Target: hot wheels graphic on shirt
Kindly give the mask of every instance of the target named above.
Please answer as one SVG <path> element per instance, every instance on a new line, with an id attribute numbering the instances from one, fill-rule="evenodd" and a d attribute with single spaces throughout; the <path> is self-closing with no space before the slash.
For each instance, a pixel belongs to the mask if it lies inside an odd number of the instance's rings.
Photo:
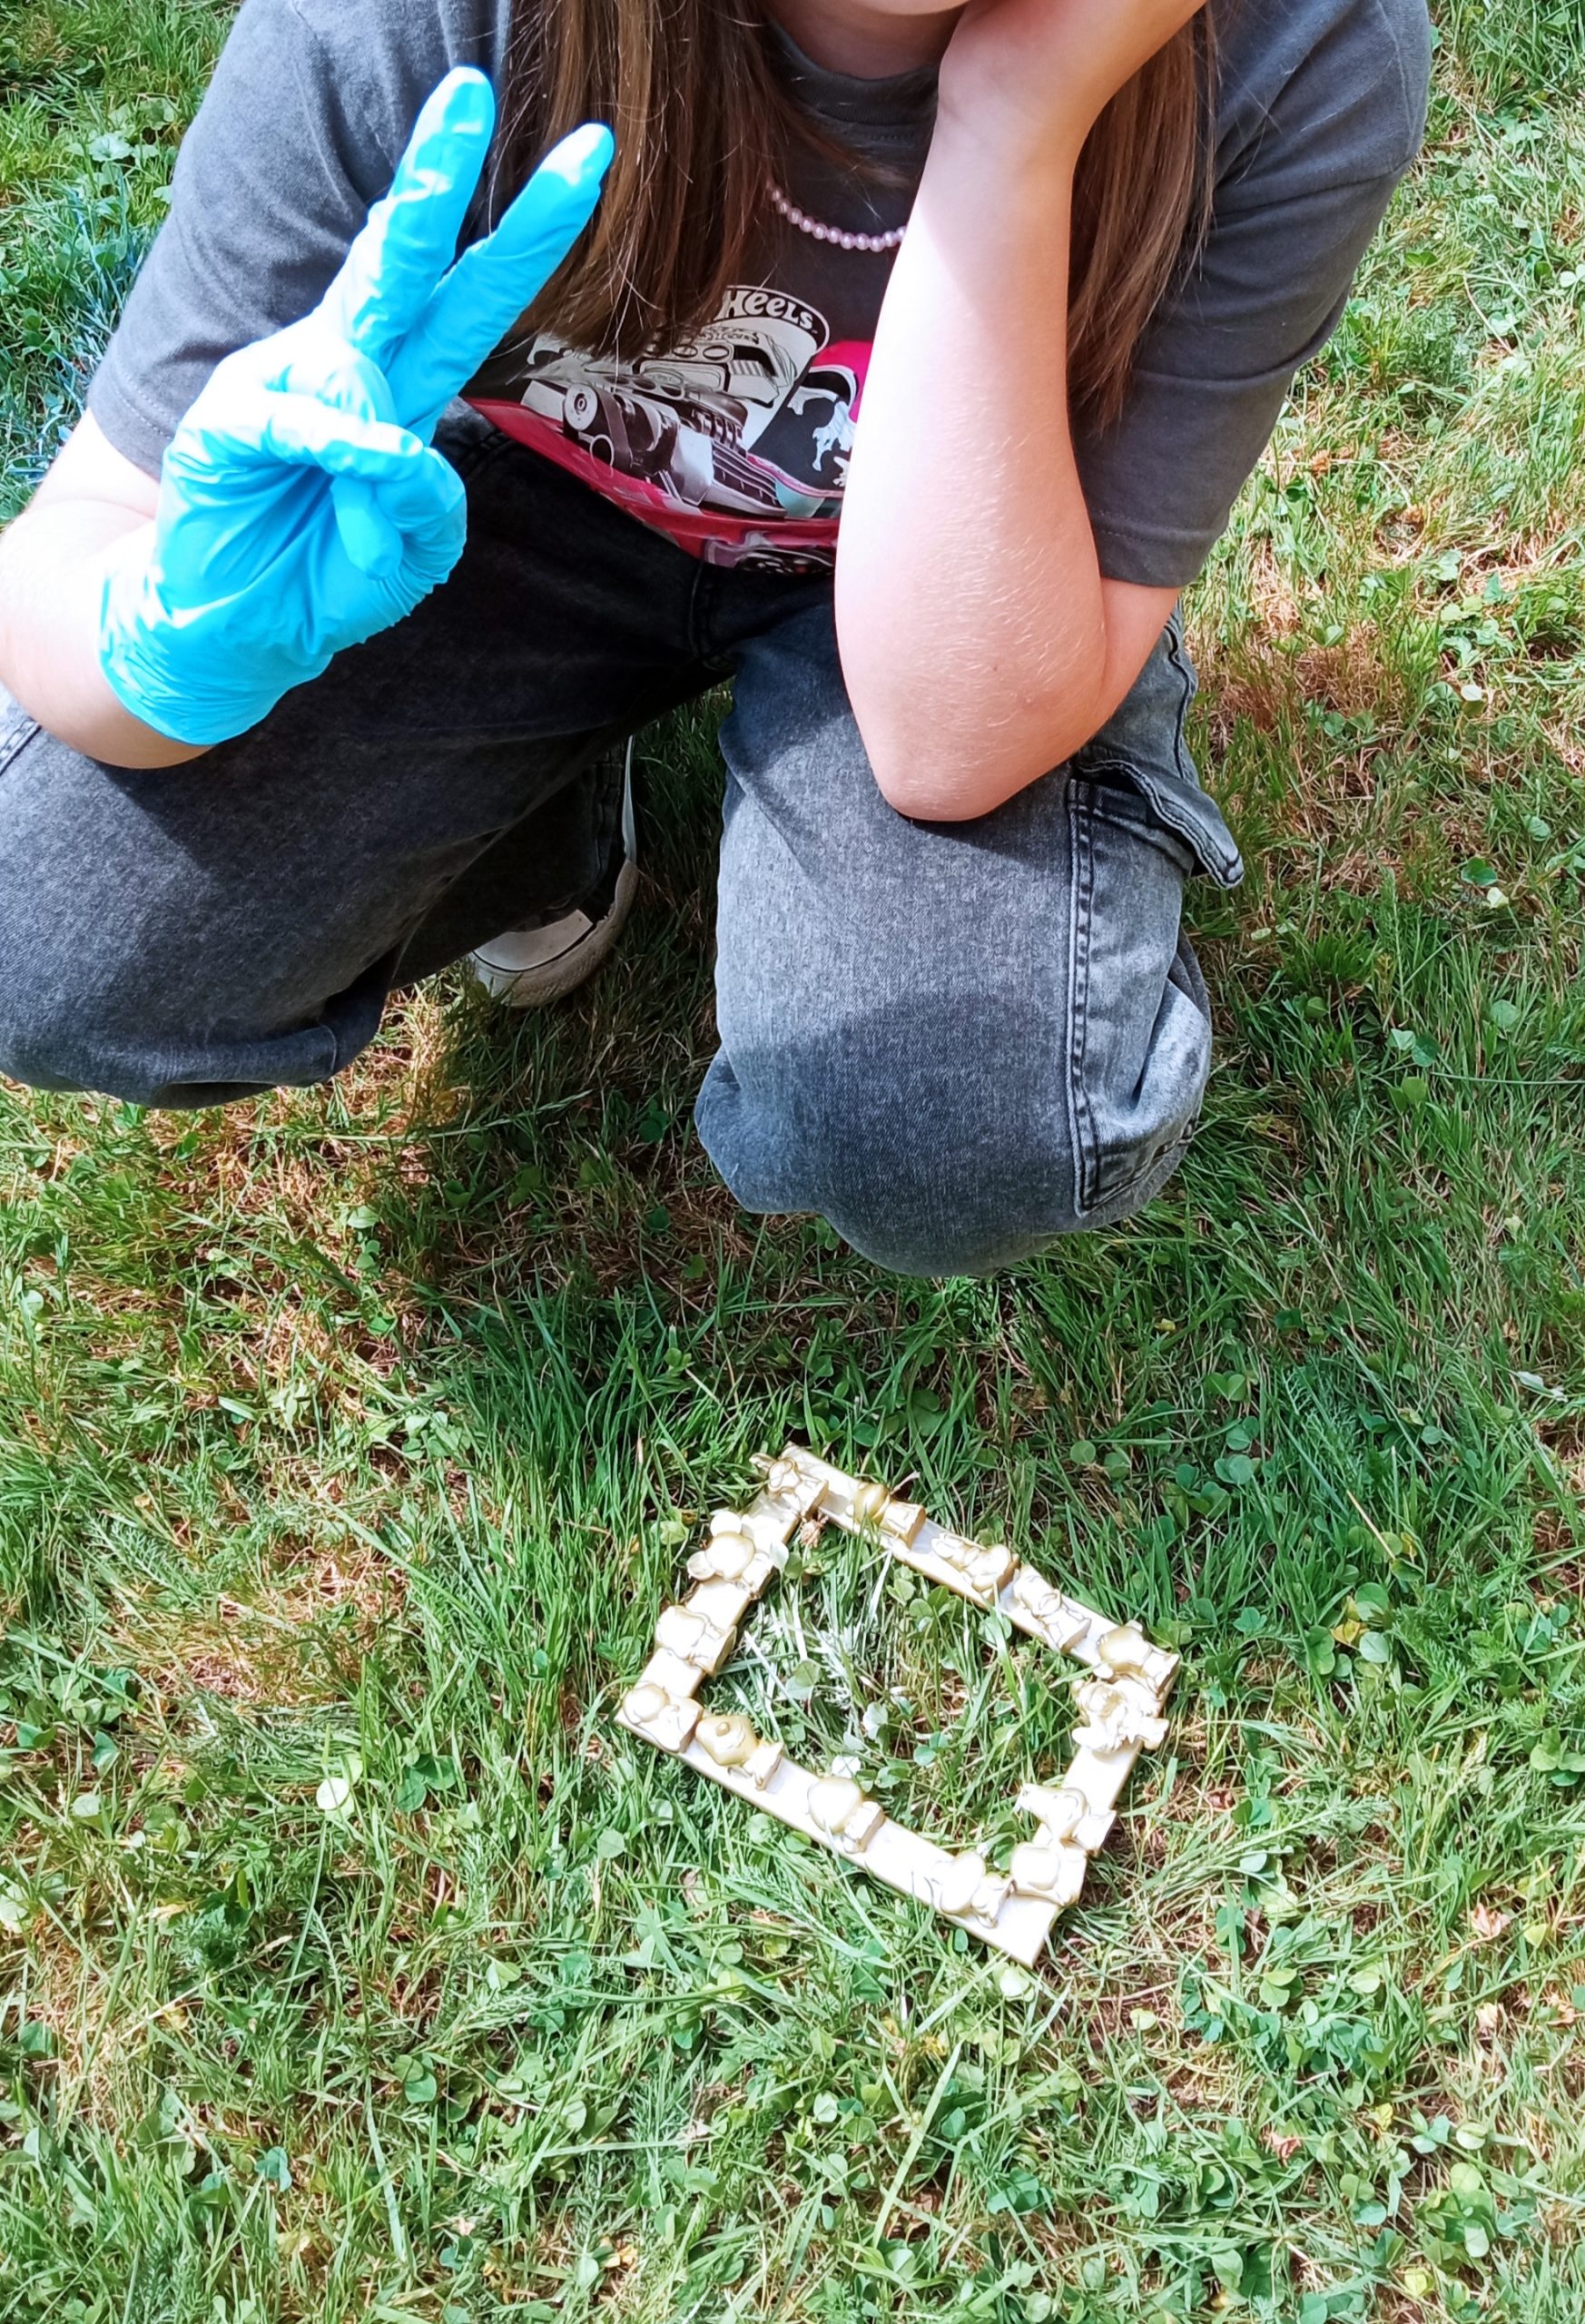
<path id="1" fill-rule="evenodd" d="M 497 400 L 487 379 L 470 399 L 499 427 L 575 473 L 709 562 L 810 569 L 832 564 L 847 466 L 870 350 L 863 342 L 829 343 L 825 318 L 798 299 L 759 286 L 731 289 L 713 323 L 672 351 L 631 364 L 591 356 L 544 333 L 514 363 L 514 402 Z"/>

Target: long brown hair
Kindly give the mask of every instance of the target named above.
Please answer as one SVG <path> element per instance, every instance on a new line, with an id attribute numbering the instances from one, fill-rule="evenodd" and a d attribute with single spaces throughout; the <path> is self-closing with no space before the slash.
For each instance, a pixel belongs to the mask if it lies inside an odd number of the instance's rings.
<path id="1" fill-rule="evenodd" d="M 634 356 L 669 349 L 711 319 L 743 269 L 745 249 L 766 208 L 766 181 L 808 129 L 783 87 L 762 25 L 734 0 L 530 0 L 516 15 L 508 56 L 503 172 L 515 185 L 551 140 L 584 119 L 605 119 L 615 132 L 616 152 L 592 227 L 532 310 L 527 323 L 594 352 Z M 1104 422 L 1121 406 L 1140 332 L 1208 212 L 1216 48 L 1209 12 L 1204 8 L 1116 98 L 1094 127 L 1082 155 L 1076 189 L 1069 303 L 1069 390 L 1076 406 Z"/>

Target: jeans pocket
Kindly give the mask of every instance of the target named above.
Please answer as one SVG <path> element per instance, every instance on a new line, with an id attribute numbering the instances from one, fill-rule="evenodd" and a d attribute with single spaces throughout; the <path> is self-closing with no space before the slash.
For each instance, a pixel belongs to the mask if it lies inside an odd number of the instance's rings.
<path id="1" fill-rule="evenodd" d="M 1241 883 L 1245 872 L 1240 852 L 1216 803 L 1196 783 L 1141 762 L 1139 754 L 1129 760 L 1092 757 L 1093 744 L 1081 751 L 1073 763 L 1075 773 L 1099 785 L 1124 783 L 1138 793 L 1157 822 L 1188 851 L 1193 873 L 1210 878 L 1217 886 L 1228 891 Z"/>
<path id="2" fill-rule="evenodd" d="M 39 722 L 30 716 L 4 687 L 0 685 L 0 776 L 4 774 L 20 754 L 25 746 L 42 732 Z"/>
<path id="3" fill-rule="evenodd" d="M 1197 865 L 1185 840 L 1157 822 L 1143 795 L 1072 780 L 1067 792 L 1073 897 L 1068 1035 L 1070 1114 L 1076 1167 L 1076 1210 L 1086 1219 L 1127 1207 L 1130 1197 L 1162 1182 L 1185 1147 L 1197 1119 L 1210 1066 L 1211 1029 L 1203 981 L 1179 925 L 1184 882 Z"/>
<path id="4" fill-rule="evenodd" d="M 1138 793 L 1161 825 L 1176 834 L 1191 853 L 1194 870 L 1226 890 L 1237 885 L 1245 874 L 1239 850 L 1216 804 L 1202 789 L 1186 736 L 1186 720 L 1198 684 L 1176 612 L 1130 692 L 1105 726 L 1074 755 L 1072 773 L 1087 782 L 1126 785 Z"/>

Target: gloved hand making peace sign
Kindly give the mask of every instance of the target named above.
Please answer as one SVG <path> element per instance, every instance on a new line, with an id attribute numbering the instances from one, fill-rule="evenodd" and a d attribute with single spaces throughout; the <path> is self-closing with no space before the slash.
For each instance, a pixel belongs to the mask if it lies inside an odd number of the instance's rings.
<path id="1" fill-rule="evenodd" d="M 336 654 L 402 619 L 453 569 L 467 537 L 463 484 L 430 442 L 439 416 L 566 257 L 593 212 L 614 147 L 608 130 L 587 124 L 563 140 L 540 166 L 493 234 L 451 262 L 495 124 L 494 93 L 482 73 L 459 68 L 427 101 L 387 197 L 375 207 L 318 308 L 305 319 L 222 359 L 182 420 L 164 456 L 154 528 L 129 536 L 106 581 L 100 626 L 100 661 L 114 694 L 133 716 L 173 740 L 202 747 L 255 725 L 290 689 L 320 675 Z"/>

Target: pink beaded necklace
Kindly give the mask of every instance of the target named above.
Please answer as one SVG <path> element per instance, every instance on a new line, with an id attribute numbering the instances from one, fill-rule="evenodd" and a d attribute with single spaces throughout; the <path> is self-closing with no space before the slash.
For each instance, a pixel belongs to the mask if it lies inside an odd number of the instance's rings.
<path id="1" fill-rule="evenodd" d="M 874 253 L 892 252 L 901 245 L 906 229 L 901 226 L 880 234 L 839 229 L 816 221 L 792 202 L 773 179 L 767 182 L 772 205 L 781 217 L 798 231 L 816 240 L 849 251 Z"/>

